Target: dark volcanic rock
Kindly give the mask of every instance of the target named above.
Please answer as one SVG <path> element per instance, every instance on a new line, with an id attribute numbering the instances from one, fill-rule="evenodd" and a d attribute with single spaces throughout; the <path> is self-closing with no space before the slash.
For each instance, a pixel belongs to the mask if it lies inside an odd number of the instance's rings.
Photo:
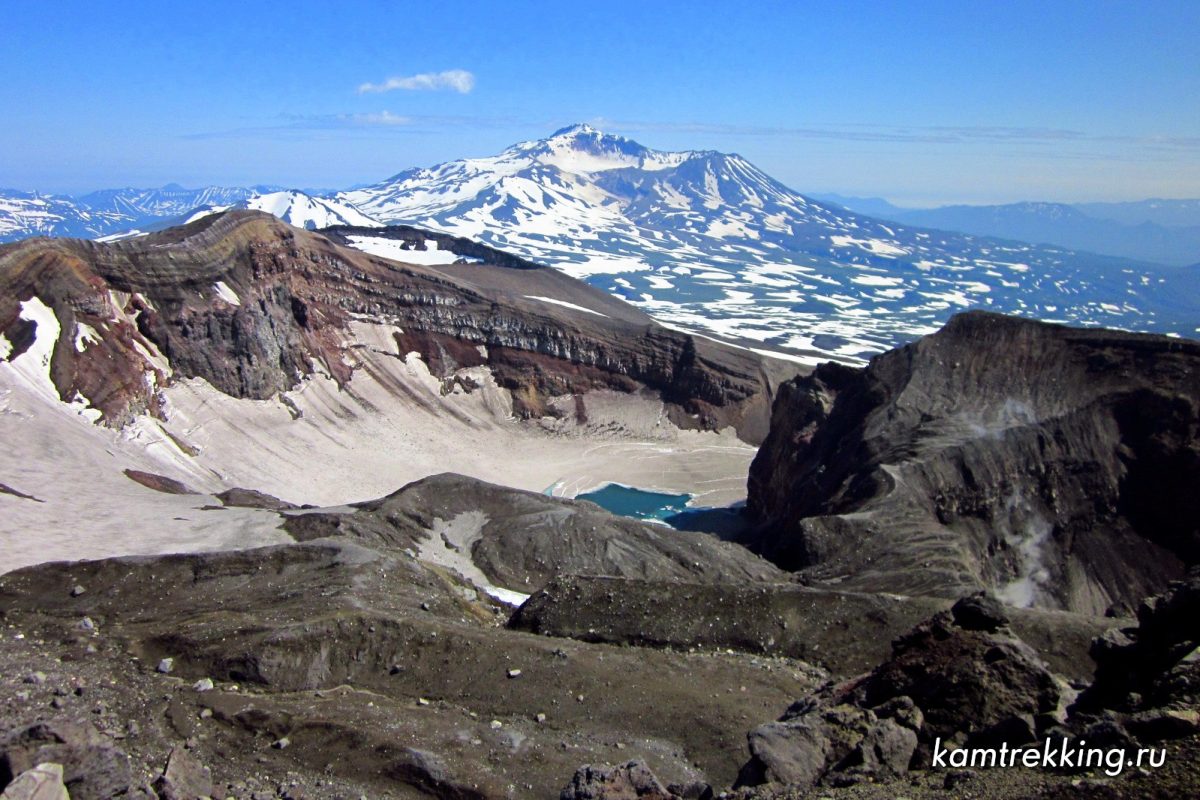
<path id="1" fill-rule="evenodd" d="M 239 488 L 233 488 L 214 495 L 221 501 L 223 505 L 233 507 L 258 508 L 280 511 L 294 509 L 296 505 L 259 491 Z"/>
<path id="2" fill-rule="evenodd" d="M 679 796 L 670 792 L 644 763 L 633 761 L 620 766 L 599 765 L 595 766 L 588 765 L 580 768 L 560 794 L 560 800 L 678 800 Z"/>
<path id="3" fill-rule="evenodd" d="M 1200 571 L 1194 567 L 1186 580 L 1173 583 L 1163 594 L 1147 599 L 1138 609 L 1138 626 L 1120 631 L 1114 630 L 1094 642 L 1092 654 L 1097 663 L 1096 680 L 1081 696 L 1075 708 L 1083 712 L 1107 709 L 1135 712 L 1167 706 L 1192 709 L 1189 725 L 1181 726 L 1189 732 L 1200 730 L 1200 723 L 1195 714 L 1200 707 Z M 1150 721 L 1151 717 L 1144 714 L 1134 725 Z M 1163 725 L 1171 729 L 1176 723 L 1163 719 Z"/>
<path id="4" fill-rule="evenodd" d="M 131 790 L 132 776 L 128 756 L 88 724 L 57 721 L 37 724 L 9 733 L 0 744 L 0 786 L 5 785 L 18 774 L 46 762 L 62 765 L 64 782 L 73 800 L 103 800 L 124 795 Z"/>
<path id="5" fill-rule="evenodd" d="M 296 229 L 260 212 L 236 211 L 207 217 L 180 228 L 112 244 L 66 239 L 33 239 L 0 247 L 0 329 L 19 354 L 33 336 L 32 324 L 20 317 L 21 302 L 36 297 L 52 309 L 62 331 L 51 362 L 51 376 L 62 399 L 83 395 L 115 427 L 141 412 L 162 413 L 157 389 L 167 381 L 199 376 L 231 396 L 264 399 L 294 387 L 300 379 L 320 368 L 345 386 L 353 374 L 349 328 L 353 320 L 372 320 L 401 327 L 404 347 L 419 352 L 437 375 L 477 361 L 490 367 L 498 383 L 512 392 L 516 410 L 527 416 L 545 415 L 551 398 L 601 389 L 632 391 L 647 388 L 661 395 L 675 424 L 691 428 L 736 427 L 745 440 L 757 442 L 766 434 L 770 400 L 777 382 L 796 372 L 785 363 L 661 327 L 632 307 L 555 270 L 522 262 L 484 248 L 487 263 L 434 266 L 403 264 L 344 247 L 319 234 Z M 79 350 L 74 345 L 77 325 L 89 325 L 99 337 Z M 596 310 L 591 314 L 529 298 L 547 296 Z"/>
<path id="6" fill-rule="evenodd" d="M 952 597 L 989 587 L 1010 604 L 1033 604 L 1099 614 L 1116 602 L 1131 607 L 1200 559 L 1200 343 L 1157 336 L 1074 329 L 981 312 L 956 315 L 940 332 L 875 358 L 864 371 L 830 364 L 782 386 L 774 406 L 771 432 L 750 469 L 748 510 L 762 523 L 752 546 L 786 568 L 803 568 L 813 577 L 843 577 L 846 588 Z"/>
<path id="7" fill-rule="evenodd" d="M 960 745 L 990 747 L 1006 741 L 1010 746 L 1031 742 L 1048 727 L 1060 705 L 1060 685 L 1030 647 L 1007 631 L 989 632 L 959 627 L 950 613 L 942 612 L 894 642 L 892 656 L 866 676 L 845 684 L 830 683 L 816 694 L 796 702 L 780 720 L 756 728 L 747 735 L 751 758 L 743 768 L 738 781 L 745 786 L 773 782 L 843 786 L 863 780 L 885 780 L 905 775 L 921 747 L 940 739 Z"/>
<path id="8" fill-rule="evenodd" d="M 899 697 L 907 697 L 922 711 L 925 720 L 920 733 L 926 739 L 963 737 L 964 742 L 984 742 L 998 730 L 1011 731 L 1013 721 L 1055 713 L 1060 703 L 1060 686 L 1035 651 L 1011 633 L 991 633 L 959 627 L 941 614 L 894 642 L 892 657 L 874 670 L 869 677 L 852 691 L 857 704 L 872 708 Z M 1009 738 L 1010 744 L 1021 743 Z"/>
<path id="9" fill-rule="evenodd" d="M 955 603 L 951 610 L 956 625 L 965 629 L 982 631 L 992 633 L 1009 624 L 1010 619 L 1003 607 L 993 596 L 985 592 L 980 592 L 961 599 Z"/>
<path id="10" fill-rule="evenodd" d="M 176 479 L 154 473 L 131 469 L 125 469 L 124 474 L 133 481 L 153 490 L 169 494 L 192 495 L 199 493 Z"/>

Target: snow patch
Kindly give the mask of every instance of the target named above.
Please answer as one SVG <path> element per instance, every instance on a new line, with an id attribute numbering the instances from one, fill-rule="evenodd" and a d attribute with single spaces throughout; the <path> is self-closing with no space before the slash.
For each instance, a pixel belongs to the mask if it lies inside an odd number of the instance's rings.
<path id="1" fill-rule="evenodd" d="M 519 606 L 531 596 L 493 585 L 471 558 L 472 547 L 480 538 L 489 519 L 484 512 L 476 510 L 461 513 L 448 521 L 438 518 L 433 519 L 430 536 L 419 545 L 417 558 L 452 570 L 490 596 L 509 605 Z"/>
<path id="2" fill-rule="evenodd" d="M 868 251 L 873 254 L 888 257 L 908 255 L 909 251 L 883 240 L 871 238 L 861 239 L 846 235 L 833 235 L 829 237 L 834 247 L 857 247 Z"/>
<path id="3" fill-rule="evenodd" d="M 573 303 L 543 296 L 537 296 L 525 295 L 526 299 L 531 299 L 564 307 L 603 317 L 609 316 L 602 313 Z"/>
<path id="4" fill-rule="evenodd" d="M 351 246 L 364 252 L 404 263 L 424 265 L 446 265 L 461 261 L 468 262 L 478 262 L 478 259 L 465 258 L 449 250 L 439 249 L 437 240 L 425 239 L 426 250 L 410 249 L 408 242 L 388 238 L 353 235 L 348 237 Z"/>
<path id="5" fill-rule="evenodd" d="M 240 306 L 241 302 L 239 296 L 223 281 L 217 281 L 213 287 L 216 294 L 227 303 L 234 306 Z"/>
<path id="6" fill-rule="evenodd" d="M 86 323 L 76 322 L 76 329 L 74 343 L 76 352 L 82 353 L 89 344 L 98 344 L 101 340 L 96 330 Z"/>

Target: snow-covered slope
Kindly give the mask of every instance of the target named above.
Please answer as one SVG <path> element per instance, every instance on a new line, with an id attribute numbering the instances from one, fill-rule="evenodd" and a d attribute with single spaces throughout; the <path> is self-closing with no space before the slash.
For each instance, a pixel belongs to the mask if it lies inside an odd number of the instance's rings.
<path id="1" fill-rule="evenodd" d="M 380 227 L 382 224 L 369 217 L 348 203 L 310 196 L 302 192 L 291 190 L 253 196 L 237 204 L 238 207 L 267 212 L 292 225 L 312 230 L 338 225 L 349 225 L 361 227 Z"/>
<path id="2" fill-rule="evenodd" d="M 473 238 L 552 265 L 633 302 L 664 323 L 762 342 L 771 347 L 857 360 L 935 329 L 957 310 L 974 307 L 1068 322 L 1190 334 L 1200 322 L 1194 289 L 1180 293 L 1169 275 L 1157 274 L 1136 263 L 1064 250 L 889 224 L 801 196 L 739 156 L 708 151 L 665 153 L 577 124 L 544 139 L 517 144 L 494 157 L 469 159 L 405 171 L 382 183 L 336 195 L 381 222 L 415 224 Z"/>
<path id="3" fill-rule="evenodd" d="M 174 184 L 154 189 L 127 188 L 104 190 L 77 197 L 37 194 L 12 190 L 0 190 L 0 242 L 13 241 L 31 236 L 58 236 L 84 238 L 111 237 L 126 238 L 139 232 L 156 229 L 164 222 L 178 220 L 199 207 L 224 208 L 265 192 L 274 191 L 274 187 L 206 187 L 199 189 L 186 189 Z"/>
<path id="4" fill-rule="evenodd" d="M 70 198 L 6 190 L 0 190 L 0 242 L 10 241 L 31 236 L 54 236 L 59 235 L 85 237 L 96 236 L 114 229 L 127 221 L 124 216 L 96 211 L 81 206 Z"/>
<path id="5" fill-rule="evenodd" d="M 344 225 L 369 228 L 382 227 L 381 223 L 369 217 L 346 202 L 315 197 L 296 190 L 287 190 L 254 195 L 231 205 L 205 205 L 192 209 L 185 215 L 161 222 L 149 229 L 159 230 L 176 225 L 186 224 L 206 216 L 235 208 L 241 208 L 266 212 L 293 226 L 313 230 L 338 225 Z"/>

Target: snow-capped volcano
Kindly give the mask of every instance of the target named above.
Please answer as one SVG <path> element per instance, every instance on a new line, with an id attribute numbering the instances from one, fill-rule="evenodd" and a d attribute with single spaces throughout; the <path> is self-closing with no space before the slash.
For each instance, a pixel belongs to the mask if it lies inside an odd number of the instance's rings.
<path id="1" fill-rule="evenodd" d="M 812 200 L 789 189 L 740 156 L 710 151 L 661 152 L 584 125 L 573 125 L 540 140 L 518 143 L 496 156 L 461 160 L 403 172 L 380 184 L 336 195 L 380 222 L 414 224 L 471 237 L 557 267 L 626 298 L 668 324 L 762 342 L 770 346 L 855 360 L 935 329 L 955 311 L 975 307 L 1069 322 L 1181 333 L 1194 332 L 1200 319 L 1194 288 L 1182 296 L 1167 275 L 1145 265 L 1072 251 L 894 225 Z"/>

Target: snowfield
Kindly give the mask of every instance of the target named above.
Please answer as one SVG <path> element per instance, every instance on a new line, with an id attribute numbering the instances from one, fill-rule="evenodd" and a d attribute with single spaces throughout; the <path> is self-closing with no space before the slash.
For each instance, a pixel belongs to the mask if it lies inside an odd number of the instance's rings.
<path id="1" fill-rule="evenodd" d="M 338 194 L 338 198 L 381 222 L 411 224 L 471 238 L 557 268 L 637 305 L 666 325 L 754 342 L 756 347 L 810 360 L 834 359 L 854 363 L 936 329 L 955 311 L 973 307 L 1088 325 L 1188 334 L 1200 320 L 1196 291 L 1135 264 L 1066 250 L 909 228 L 879 221 L 809 199 L 787 188 L 739 156 L 705 151 L 662 153 L 579 124 L 544 139 L 517 144 L 494 157 L 468 159 L 403 172 L 379 184 Z"/>

